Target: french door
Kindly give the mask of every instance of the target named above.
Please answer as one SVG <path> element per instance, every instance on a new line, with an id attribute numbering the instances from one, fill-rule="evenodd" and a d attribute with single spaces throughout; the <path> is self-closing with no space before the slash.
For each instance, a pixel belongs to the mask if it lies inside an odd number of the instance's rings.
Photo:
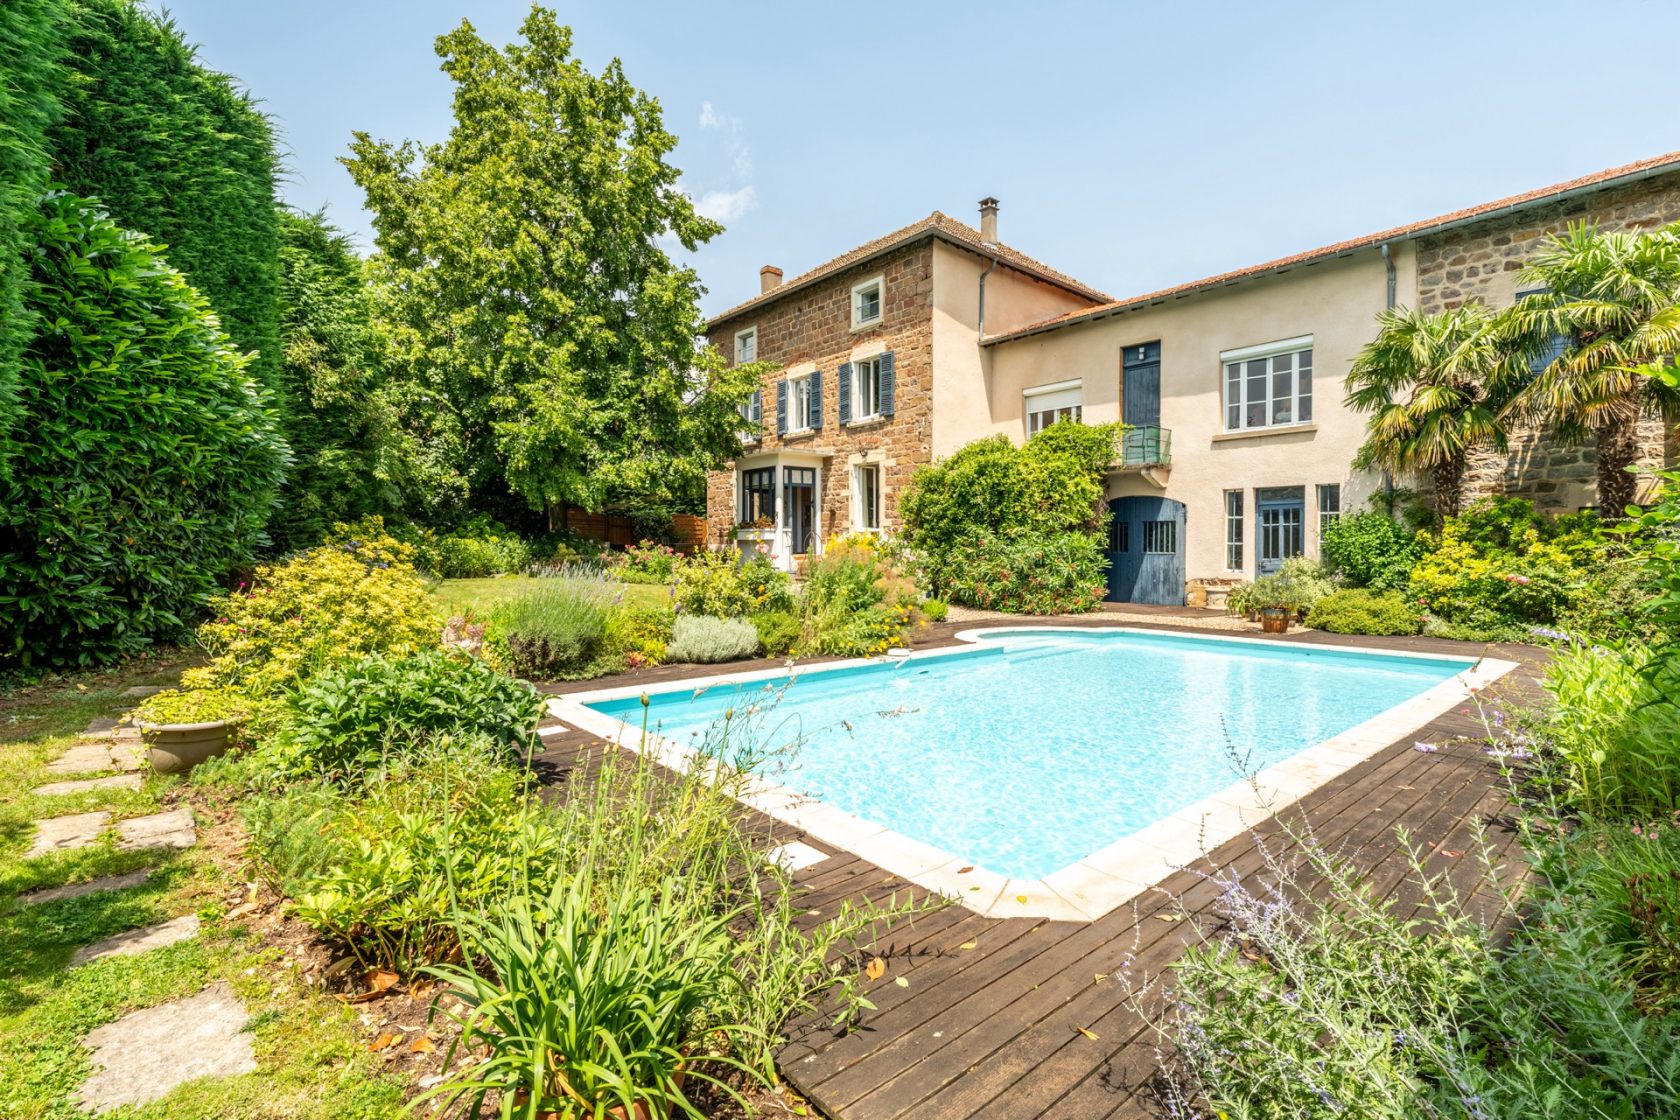
<path id="1" fill-rule="evenodd" d="M 1286 560 L 1304 554 L 1304 487 L 1266 489 L 1258 491 L 1257 507 L 1259 530 L 1257 557 L 1257 571 L 1260 576 L 1276 572 Z"/>

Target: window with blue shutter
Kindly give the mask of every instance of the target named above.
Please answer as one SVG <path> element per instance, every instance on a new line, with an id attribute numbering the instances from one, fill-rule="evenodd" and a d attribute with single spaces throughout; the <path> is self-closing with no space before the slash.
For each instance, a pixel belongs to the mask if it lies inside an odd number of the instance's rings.
<path id="1" fill-rule="evenodd" d="M 882 354 L 879 359 L 880 366 L 879 383 L 879 414 L 888 418 L 894 414 L 895 385 L 894 364 L 894 355 L 890 352 Z"/>
<path id="2" fill-rule="evenodd" d="M 787 401 L 788 383 L 785 379 L 778 382 L 777 391 L 777 420 L 776 427 L 778 436 L 785 436 L 788 429 L 788 412 Z"/>
<path id="3" fill-rule="evenodd" d="M 755 423 L 762 423 L 763 417 L 763 397 L 762 388 L 754 390 L 751 397 L 750 410 L 750 419 Z"/>
<path id="4" fill-rule="evenodd" d="M 839 424 L 844 426 L 850 423 L 851 417 L 851 387 L 852 367 L 850 363 L 843 363 L 838 367 L 837 376 L 838 408 Z"/>
<path id="5" fill-rule="evenodd" d="M 822 373 L 819 368 L 810 375 L 810 386 L 808 400 L 809 407 L 806 425 L 810 430 L 819 430 L 822 426 Z"/>

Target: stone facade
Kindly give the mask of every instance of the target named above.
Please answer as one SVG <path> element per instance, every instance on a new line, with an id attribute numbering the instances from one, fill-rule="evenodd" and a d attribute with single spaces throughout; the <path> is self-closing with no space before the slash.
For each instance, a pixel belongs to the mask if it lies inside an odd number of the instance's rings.
<path id="1" fill-rule="evenodd" d="M 1680 173 L 1670 173 L 1625 186 L 1604 190 L 1416 239 L 1418 308 L 1431 313 L 1477 301 L 1496 308 L 1511 305 L 1519 289 L 1518 272 L 1549 234 L 1564 232 L 1571 223 L 1591 222 L 1603 231 L 1649 229 L 1680 220 Z M 1592 445 L 1568 447 L 1532 430 L 1512 433 L 1509 455 L 1483 453 L 1473 456 L 1465 482 L 1465 500 L 1494 493 L 1524 497 L 1550 512 L 1567 512 L 1596 503 L 1595 455 Z M 1676 450 L 1672 434 L 1659 420 L 1648 419 L 1641 424 L 1641 463 L 1656 466 L 1675 462 Z"/>
<path id="2" fill-rule="evenodd" d="M 759 442 L 744 446 L 742 459 L 753 460 L 777 454 L 821 456 L 820 533 L 825 539 L 850 530 L 852 517 L 852 465 L 866 460 L 882 466 L 882 527 L 890 533 L 899 527 L 898 500 L 915 468 L 932 461 L 932 336 L 933 244 L 932 237 L 826 277 L 822 282 L 763 303 L 711 325 L 709 341 L 732 359 L 736 332 L 756 328 L 756 359 L 776 363 L 780 370 L 766 377 L 763 385 L 764 433 Z M 854 358 L 885 352 L 894 354 L 894 415 L 862 424 L 841 426 L 838 409 L 838 367 Z M 775 429 L 777 383 L 788 373 L 812 367 L 822 371 L 822 426 L 813 432 L 780 438 Z M 706 536 L 711 548 L 733 544 L 738 507 L 738 460 L 708 475 Z M 880 323 L 854 330 L 851 325 L 852 287 L 876 276 L 883 277 L 882 312 Z"/>

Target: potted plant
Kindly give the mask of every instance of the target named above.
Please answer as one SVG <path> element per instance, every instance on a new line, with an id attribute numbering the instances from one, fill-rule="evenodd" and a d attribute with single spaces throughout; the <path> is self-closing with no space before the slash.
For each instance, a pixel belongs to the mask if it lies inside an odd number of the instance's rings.
<path id="1" fill-rule="evenodd" d="M 1257 614 L 1264 633 L 1271 634 L 1286 633 L 1292 620 L 1303 605 L 1301 596 L 1295 580 L 1283 575 L 1275 574 L 1262 577 L 1243 589 L 1242 601 L 1246 609 Z"/>
<path id="2" fill-rule="evenodd" d="M 206 759 L 226 752 L 239 725 L 248 715 L 248 703 L 238 691 L 226 688 L 167 690 L 148 698 L 135 712 L 133 718 L 147 747 L 150 764 L 159 773 L 185 772 Z"/>

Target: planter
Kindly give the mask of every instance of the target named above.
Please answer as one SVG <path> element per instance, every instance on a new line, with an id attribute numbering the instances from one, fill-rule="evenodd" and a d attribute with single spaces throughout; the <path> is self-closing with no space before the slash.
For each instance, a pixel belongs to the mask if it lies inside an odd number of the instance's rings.
<path id="1" fill-rule="evenodd" d="M 1259 612 L 1262 631 L 1268 634 L 1282 634 L 1287 633 L 1294 611 L 1289 608 L 1262 608 Z"/>
<path id="2" fill-rule="evenodd" d="M 158 773 L 179 773 L 187 771 L 206 759 L 226 753 L 230 745 L 232 734 L 240 722 L 237 718 L 189 724 L 155 724 L 142 722 L 138 725 L 147 748 L 150 764 Z"/>

